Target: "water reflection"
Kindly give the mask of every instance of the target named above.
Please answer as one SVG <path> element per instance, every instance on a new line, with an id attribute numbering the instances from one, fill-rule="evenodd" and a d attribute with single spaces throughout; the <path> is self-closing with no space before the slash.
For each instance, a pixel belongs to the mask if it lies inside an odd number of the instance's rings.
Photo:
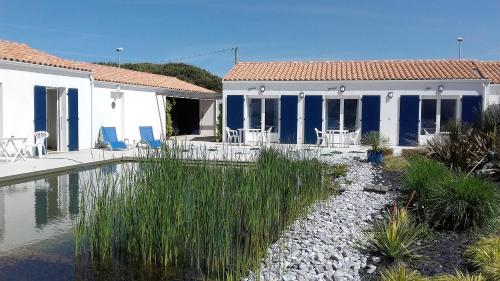
<path id="1" fill-rule="evenodd" d="M 90 170 L 45 178 L 7 186 L 0 186 L 0 280 L 151 280 L 190 280 L 198 278 L 193 275 L 194 270 L 174 269 L 160 269 L 144 268 L 140 266 L 115 264 L 110 268 L 98 268 L 75 259 L 73 234 L 72 233 L 72 221 L 79 213 L 80 193 L 83 189 L 98 185 L 85 185 L 99 173 L 111 174 L 123 172 L 126 165 L 111 165 Z"/>
<path id="2" fill-rule="evenodd" d="M 78 214 L 79 206 L 79 185 L 80 173 L 72 173 L 72 174 L 50 177 L 43 179 L 8 186 L 0 187 L 0 254 L 8 252 L 27 245 L 65 233 L 71 230 L 71 216 Z"/>

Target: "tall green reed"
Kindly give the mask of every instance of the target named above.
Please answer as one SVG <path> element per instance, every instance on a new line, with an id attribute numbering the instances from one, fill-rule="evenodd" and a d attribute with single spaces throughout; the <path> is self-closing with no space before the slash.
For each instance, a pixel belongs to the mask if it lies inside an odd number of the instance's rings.
<path id="1" fill-rule="evenodd" d="M 335 192 L 330 176 L 325 177 L 323 172 L 324 164 L 315 159 L 309 159 L 299 152 L 290 150 L 281 151 L 271 148 L 261 150 L 254 162 L 244 165 L 216 165 L 208 160 L 208 153 L 194 155 L 185 147 L 177 145 L 143 155 L 140 164 L 126 165 L 121 174 L 107 175 L 100 173 L 93 176 L 88 182 L 81 197 L 81 212 L 76 224 L 75 238 L 78 255 L 87 254 L 91 259 L 106 262 L 113 260 L 138 263 L 148 266 L 166 266 L 195 267 L 206 279 L 235 280 L 257 267 L 259 259 L 265 256 L 268 245 L 277 239 L 281 231 L 295 219 L 304 213 L 314 201 L 328 197 Z M 194 157 L 199 161 L 184 161 Z"/>

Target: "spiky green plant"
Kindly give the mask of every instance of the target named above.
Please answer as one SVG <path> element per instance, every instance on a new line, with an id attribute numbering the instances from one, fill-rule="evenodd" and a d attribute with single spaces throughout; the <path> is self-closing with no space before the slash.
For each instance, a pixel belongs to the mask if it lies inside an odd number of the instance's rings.
<path id="1" fill-rule="evenodd" d="M 486 276 L 488 280 L 500 280 L 500 236 L 492 236 L 490 237 L 483 237 L 478 240 L 475 244 L 471 246 L 467 249 L 465 254 L 478 269 L 482 273 Z"/>
<path id="2" fill-rule="evenodd" d="M 362 142 L 365 145 L 369 145 L 371 151 L 381 152 L 384 153 L 388 151 L 388 149 L 389 139 L 381 134 L 379 131 L 370 131 L 363 135 Z"/>
<path id="3" fill-rule="evenodd" d="M 417 241 L 425 237 L 426 233 L 426 229 L 421 225 L 415 222 L 405 208 L 393 208 L 392 212 L 387 214 L 384 221 L 378 223 L 374 226 L 373 230 L 368 233 L 368 237 L 366 247 L 367 250 L 382 256 L 392 261 L 404 261 L 416 259 L 422 259 L 423 257 L 417 254 L 416 251 L 419 247 L 415 246 Z"/>
<path id="4" fill-rule="evenodd" d="M 432 280 L 439 281 L 486 281 L 486 280 L 483 275 L 479 274 L 472 275 L 470 274 L 465 274 L 459 271 L 456 271 L 455 275 L 445 274 L 447 275 L 440 275 L 433 278 L 432 279 Z"/>
<path id="5" fill-rule="evenodd" d="M 322 172 L 323 164 L 317 160 L 305 158 L 293 151 L 279 151 L 272 149 L 263 149 L 254 163 L 232 165 L 208 162 L 207 150 L 195 155 L 194 149 L 182 147 L 171 147 L 147 154 L 139 165 L 128 165 L 121 174 L 104 177 L 100 175 L 86 187 L 82 198 L 82 208 L 75 233 L 76 246 L 79 254 L 87 253 L 91 258 L 108 261 L 115 260 L 162 267 L 175 266 L 196 268 L 205 279 L 236 280 L 258 265 L 259 259 L 265 256 L 268 245 L 277 239 L 280 232 L 296 218 L 304 213 L 313 202 L 331 196 L 336 190 L 325 181 L 331 181 Z M 200 159 L 197 161 L 188 161 L 184 159 Z"/>
<path id="6" fill-rule="evenodd" d="M 381 280 L 384 281 L 425 281 L 429 280 L 428 278 L 424 277 L 421 275 L 416 271 L 408 269 L 404 264 L 398 264 L 393 266 L 388 269 L 385 269 L 381 271 Z"/>

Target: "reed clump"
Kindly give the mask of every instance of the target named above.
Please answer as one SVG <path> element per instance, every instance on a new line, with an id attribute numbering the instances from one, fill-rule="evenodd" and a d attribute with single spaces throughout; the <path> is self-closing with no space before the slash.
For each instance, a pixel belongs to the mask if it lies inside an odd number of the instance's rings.
<path id="1" fill-rule="evenodd" d="M 307 159 L 292 151 L 279 151 L 275 149 L 263 149 L 252 164 L 244 165 L 215 165 L 207 160 L 186 162 L 181 159 L 186 156 L 180 147 L 173 147 L 147 155 L 140 164 L 126 165 L 125 171 L 117 175 L 98 175 L 96 179 L 89 181 L 82 195 L 80 216 L 77 220 L 75 234 L 77 254 L 87 256 L 91 259 L 102 261 L 116 260 L 143 264 L 144 266 L 185 267 L 195 268 L 207 279 L 232 280 L 239 279 L 258 266 L 259 259 L 265 256 L 267 247 L 278 238 L 281 231 L 295 219 L 304 213 L 313 202 L 331 196 L 335 191 L 330 173 L 323 173 L 324 164 L 315 159 Z"/>

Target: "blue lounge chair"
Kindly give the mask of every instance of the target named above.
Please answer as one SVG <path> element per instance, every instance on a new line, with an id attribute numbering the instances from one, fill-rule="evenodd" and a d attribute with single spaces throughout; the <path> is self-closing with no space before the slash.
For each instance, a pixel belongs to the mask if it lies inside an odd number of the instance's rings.
<path id="1" fill-rule="evenodd" d="M 160 148 L 162 143 L 161 141 L 154 138 L 153 130 L 152 126 L 140 126 L 139 129 L 140 130 L 141 142 L 145 144 L 150 148 Z"/>
<path id="2" fill-rule="evenodd" d="M 124 141 L 120 141 L 117 139 L 116 128 L 114 127 L 101 127 L 101 138 L 103 143 L 111 150 L 123 150 L 128 148 Z"/>

